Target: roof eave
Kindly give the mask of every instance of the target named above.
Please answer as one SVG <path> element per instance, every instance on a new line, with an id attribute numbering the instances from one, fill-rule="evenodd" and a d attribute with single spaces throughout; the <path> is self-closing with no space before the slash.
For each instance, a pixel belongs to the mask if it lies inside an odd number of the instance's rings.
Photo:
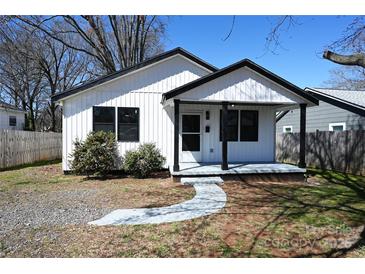
<path id="1" fill-rule="evenodd" d="M 179 54 L 187 58 L 210 71 L 214 72 L 219 69 L 198 57 L 179 47 L 160 54 L 156 56 L 150 58 L 142 62 L 119 71 L 99 78 L 76 87 L 61 93 L 56 94 L 51 97 L 52 102 L 56 102 L 78 93 L 102 84 L 106 82 L 111 81 L 119 77 L 124 76 L 128 74 L 168 58 Z"/>
<path id="2" fill-rule="evenodd" d="M 313 96 L 320 100 L 338 107 L 359 115 L 365 117 L 365 107 L 351 103 L 351 102 L 341 99 L 337 97 L 326 94 L 314 89 L 307 87 L 304 90 Z"/>

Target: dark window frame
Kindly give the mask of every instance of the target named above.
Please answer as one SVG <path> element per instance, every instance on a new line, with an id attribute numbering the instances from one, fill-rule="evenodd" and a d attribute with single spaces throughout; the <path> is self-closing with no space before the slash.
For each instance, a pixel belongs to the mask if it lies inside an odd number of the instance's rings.
<path id="1" fill-rule="evenodd" d="M 240 110 L 239 133 L 240 131 L 240 142 L 258 142 L 259 140 L 259 111 L 257 110 Z M 254 138 L 251 137 L 253 136 L 246 136 L 246 138 L 244 134 L 245 130 L 244 131 L 243 126 L 242 122 L 243 120 L 242 118 L 245 112 L 254 113 L 256 114 L 255 120 L 256 119 L 254 126 L 253 126 L 256 132 L 255 131 L 255 135 L 253 135 Z"/>
<path id="2" fill-rule="evenodd" d="M 228 112 L 235 112 L 237 117 L 236 134 L 235 139 L 231 139 L 227 138 L 227 141 L 230 142 L 238 142 L 239 140 L 239 127 L 240 123 L 239 119 L 240 117 L 239 110 L 235 109 L 229 109 Z M 222 110 L 220 110 L 219 119 L 219 141 L 222 142 Z"/>
<path id="3" fill-rule="evenodd" d="M 185 134 L 182 134 L 182 151 L 199 152 L 201 152 L 201 138 L 200 134 L 187 133 L 183 133 Z M 189 148 L 189 143 L 183 141 L 185 140 L 184 137 L 185 137 L 189 138 L 186 140 L 191 141 L 195 141 L 193 140 L 194 138 L 192 137 L 198 137 L 199 140 L 200 141 L 195 144 L 194 143 L 190 143 L 191 146 Z"/>
<path id="4" fill-rule="evenodd" d="M 113 123 L 102 123 L 105 124 L 113 124 L 113 131 L 112 131 L 115 135 L 116 131 L 116 122 L 115 111 L 115 107 L 105 106 L 93 106 L 92 125 L 93 123 L 93 131 L 95 131 L 95 124 L 102 124 L 99 122 L 95 122 L 95 110 L 99 108 L 99 109 L 104 108 L 113 109 Z"/>
<path id="5" fill-rule="evenodd" d="M 117 110 L 117 141 L 120 142 L 132 142 L 137 143 L 135 142 L 140 142 L 140 108 L 138 107 L 118 107 Z M 120 137 L 119 130 L 120 124 L 130 125 L 137 124 L 137 138 L 132 140 L 122 140 Z M 138 114 L 137 123 L 120 123 L 119 120 L 119 114 L 120 110 L 124 110 L 122 109 L 137 110 L 137 116 Z"/>
<path id="6" fill-rule="evenodd" d="M 201 140 L 202 128 L 202 120 L 203 115 L 199 113 L 182 113 L 181 116 L 181 136 L 182 148 L 181 146 L 182 151 L 201 152 L 202 148 L 202 143 L 201 145 L 202 139 Z M 191 137 L 198 137 L 199 141 L 199 142 L 194 145 L 193 143 L 193 149 L 188 148 L 189 144 L 185 142 L 184 141 L 184 140 L 186 136 L 188 141 L 190 141 L 194 139 Z M 185 120 L 183 116 L 194 116 L 198 117 L 198 120 L 193 119 L 189 119 Z M 191 123 L 198 122 L 197 127 L 195 127 L 196 125 L 190 125 L 189 126 L 189 122 L 193 122 Z M 186 126 L 184 128 L 185 122 L 187 122 L 188 124 L 189 129 L 193 129 L 191 130 L 187 130 Z"/>
<path id="7" fill-rule="evenodd" d="M 17 126 L 17 117 L 12 115 L 10 116 L 9 117 L 9 126 L 14 126 L 12 127 Z M 15 124 L 11 123 L 13 122 L 12 119 L 15 119 Z"/>

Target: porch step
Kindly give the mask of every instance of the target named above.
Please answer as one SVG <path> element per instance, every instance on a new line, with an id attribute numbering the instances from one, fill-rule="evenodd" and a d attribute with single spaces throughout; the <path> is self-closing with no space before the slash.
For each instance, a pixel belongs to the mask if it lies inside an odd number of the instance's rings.
<path id="1" fill-rule="evenodd" d="M 181 178 L 181 184 L 186 185 L 192 185 L 200 183 L 209 184 L 223 184 L 224 180 L 220 177 L 216 176 L 217 177 L 185 177 Z"/>

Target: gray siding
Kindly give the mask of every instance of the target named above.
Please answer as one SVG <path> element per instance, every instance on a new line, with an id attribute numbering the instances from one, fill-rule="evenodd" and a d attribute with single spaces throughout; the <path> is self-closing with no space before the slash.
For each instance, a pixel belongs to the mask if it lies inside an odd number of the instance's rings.
<path id="1" fill-rule="evenodd" d="M 0 108 L 0 129 L 22 130 L 24 129 L 25 118 L 25 114 L 23 112 L 19 111 L 12 110 L 10 109 L 6 109 Z M 16 126 L 10 126 L 9 123 L 9 116 L 15 116 L 16 118 Z"/>
<path id="2" fill-rule="evenodd" d="M 319 106 L 311 107 L 307 108 L 307 121 L 306 126 L 307 132 L 315 132 L 316 130 L 323 131 L 329 131 L 329 123 L 335 123 L 346 122 L 346 130 L 354 130 L 358 129 L 359 125 L 365 126 L 365 118 L 358 115 L 337 107 L 327 103 L 320 101 Z M 283 126 L 293 126 L 293 132 L 300 132 L 300 120 L 299 109 L 295 109 L 286 114 L 276 125 L 276 133 L 283 133 Z"/>

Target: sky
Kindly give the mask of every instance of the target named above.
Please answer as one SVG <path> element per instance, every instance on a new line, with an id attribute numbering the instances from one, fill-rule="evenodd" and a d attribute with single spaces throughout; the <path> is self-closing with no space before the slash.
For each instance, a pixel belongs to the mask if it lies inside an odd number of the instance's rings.
<path id="1" fill-rule="evenodd" d="M 227 40 L 223 41 L 228 34 L 231 28 L 233 16 L 172 16 L 167 19 L 168 23 L 167 28 L 166 50 L 177 47 L 181 47 L 187 50 L 210 63 L 220 68 L 224 67 L 245 58 L 248 58 L 285 79 L 300 87 L 323 87 L 330 76 L 329 71 L 340 66 L 322 58 L 322 53 L 326 46 L 339 39 L 346 28 L 353 18 L 349 16 L 302 16 L 294 17 L 297 23 L 287 31 L 283 31 L 281 37 L 282 48 L 278 49 L 275 53 L 265 50 L 265 40 L 273 25 L 279 17 L 271 16 L 236 16 L 233 31 Z"/>

